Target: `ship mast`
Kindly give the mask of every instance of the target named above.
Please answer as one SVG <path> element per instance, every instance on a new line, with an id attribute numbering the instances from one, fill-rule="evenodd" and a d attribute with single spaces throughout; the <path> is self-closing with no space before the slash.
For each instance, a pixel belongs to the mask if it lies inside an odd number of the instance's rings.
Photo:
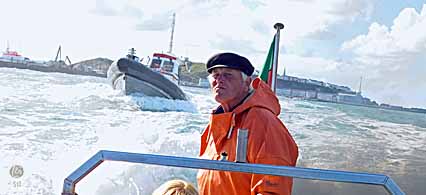
<path id="1" fill-rule="evenodd" d="M 362 75 L 360 78 L 360 82 L 359 87 L 358 94 L 361 95 L 362 83 Z"/>
<path id="2" fill-rule="evenodd" d="M 10 50 L 9 45 L 9 41 L 7 41 L 7 44 L 6 53 L 9 53 Z"/>
<path id="3" fill-rule="evenodd" d="M 173 18 L 172 23 L 171 34 L 169 46 L 169 50 L 168 53 L 172 53 L 173 43 L 173 39 L 175 24 L 175 19 L 176 15 L 177 14 L 173 13 Z"/>

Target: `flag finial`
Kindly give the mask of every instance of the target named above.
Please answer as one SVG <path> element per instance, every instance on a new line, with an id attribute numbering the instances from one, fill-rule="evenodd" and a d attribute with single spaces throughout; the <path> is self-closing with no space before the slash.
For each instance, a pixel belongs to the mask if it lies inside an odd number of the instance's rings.
<path id="1" fill-rule="evenodd" d="M 275 29 L 279 30 L 284 28 L 284 24 L 280 23 L 276 23 L 274 26 Z"/>

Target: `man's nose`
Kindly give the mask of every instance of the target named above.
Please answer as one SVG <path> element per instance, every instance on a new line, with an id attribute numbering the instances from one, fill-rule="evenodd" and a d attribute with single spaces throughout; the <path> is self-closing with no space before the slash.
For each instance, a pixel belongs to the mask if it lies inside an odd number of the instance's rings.
<path id="1" fill-rule="evenodd" d="M 213 76 L 208 79 L 212 82 L 211 83 L 215 84 L 218 83 L 222 83 L 229 79 L 226 75 L 227 74 L 217 74 Z"/>
<path id="2" fill-rule="evenodd" d="M 216 74 L 216 79 L 215 80 L 219 82 L 220 81 L 225 81 L 226 79 L 224 75 L 222 74 L 218 74 L 217 76 Z"/>

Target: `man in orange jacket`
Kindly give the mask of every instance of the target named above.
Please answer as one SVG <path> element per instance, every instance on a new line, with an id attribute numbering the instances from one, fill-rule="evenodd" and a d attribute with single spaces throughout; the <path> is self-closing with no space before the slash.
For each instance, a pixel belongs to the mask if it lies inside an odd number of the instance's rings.
<path id="1" fill-rule="evenodd" d="M 258 78 L 252 81 L 251 76 L 254 70 L 249 60 L 242 56 L 232 53 L 219 53 L 210 58 L 207 63 L 207 70 L 210 74 L 209 80 L 214 98 L 220 104 L 213 112 L 210 117 L 210 122 L 201 137 L 200 157 L 204 159 L 220 160 L 223 152 L 227 153 L 227 160 L 236 161 L 237 129 L 248 129 L 247 151 L 245 160 L 249 163 L 295 166 L 298 155 L 298 147 L 287 129 L 278 117 L 281 109 L 277 98 L 268 85 Z M 207 170 L 200 170 L 197 177 L 200 195 L 257 195 L 280 194 L 289 195 L 292 191 L 293 178 L 265 175 Z"/>

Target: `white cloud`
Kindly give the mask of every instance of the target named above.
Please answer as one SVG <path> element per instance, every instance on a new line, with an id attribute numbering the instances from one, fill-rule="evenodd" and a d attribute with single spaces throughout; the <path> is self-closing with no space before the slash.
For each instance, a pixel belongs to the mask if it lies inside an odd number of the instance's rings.
<path id="1" fill-rule="evenodd" d="M 394 21 L 392 26 L 390 29 L 384 25 L 373 23 L 370 27 L 367 35 L 361 35 L 352 40 L 344 43 L 342 47 L 343 50 L 351 50 L 355 53 L 361 56 L 366 56 L 371 55 L 376 56 L 384 56 L 408 52 L 421 52 L 425 50 L 426 36 L 426 3 L 419 15 L 413 8 L 408 8 L 403 10 Z"/>
<path id="2" fill-rule="evenodd" d="M 354 20 L 359 17 L 367 19 L 369 19 L 374 9 L 374 0 L 343 0 L 345 1 L 340 1 L 332 2 L 332 6 L 333 5 L 329 11 L 329 13 L 339 16 L 346 19 L 353 20 Z"/>
<path id="3" fill-rule="evenodd" d="M 278 60 L 280 65 L 278 70 L 279 74 L 282 74 L 284 68 L 286 68 L 286 74 L 289 75 L 299 76 L 307 78 L 313 78 L 318 79 L 324 81 L 330 81 L 329 75 L 333 75 L 332 72 L 335 72 L 338 67 L 339 63 L 335 61 L 319 57 L 303 57 L 298 55 L 290 54 L 280 56 L 282 57 Z"/>
<path id="4" fill-rule="evenodd" d="M 96 0 L 96 5 L 95 7 L 92 11 L 93 13 L 106 16 L 115 16 L 119 14 L 117 8 L 111 5 L 111 3 L 105 0 Z"/>
<path id="5" fill-rule="evenodd" d="M 369 18 L 374 6 L 374 1 L 360 0 L 362 1 L 343 0 L 301 1 L 271 1 L 265 1 L 265 6 L 260 6 L 256 11 L 256 15 L 266 23 L 273 21 L 278 21 L 282 22 L 286 25 L 285 32 L 285 43 L 290 44 L 304 38 L 305 36 L 309 36 L 313 38 L 318 37 L 321 39 L 334 37 L 329 32 L 330 26 L 342 23 L 347 21 L 352 22 L 355 18 L 360 17 Z M 317 33 L 322 34 L 317 36 Z"/>
<path id="6" fill-rule="evenodd" d="M 364 71 L 364 75 L 370 79 L 366 86 L 373 96 L 381 100 L 396 104 L 425 106 L 425 101 L 421 102 L 418 100 L 426 100 L 426 93 L 418 93 L 419 90 L 426 89 L 426 67 L 424 54 L 426 53 L 426 5 L 424 5 L 422 11 L 418 14 L 414 8 L 406 8 L 395 18 L 391 27 L 374 23 L 370 26 L 369 31 L 366 35 L 360 35 L 342 44 L 342 51 L 356 54 L 353 63 L 359 68 Z"/>

